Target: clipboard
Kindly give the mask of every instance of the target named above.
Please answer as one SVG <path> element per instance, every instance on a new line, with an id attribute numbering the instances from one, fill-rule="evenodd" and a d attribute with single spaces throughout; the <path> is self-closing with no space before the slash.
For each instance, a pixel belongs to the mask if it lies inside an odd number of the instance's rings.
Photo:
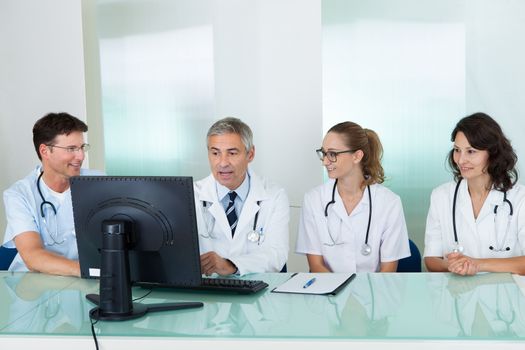
<path id="1" fill-rule="evenodd" d="M 315 295 L 335 295 L 346 286 L 349 282 L 355 278 L 356 274 L 354 273 L 294 273 L 288 280 L 272 290 L 271 292 L 278 293 L 306 294 Z"/>

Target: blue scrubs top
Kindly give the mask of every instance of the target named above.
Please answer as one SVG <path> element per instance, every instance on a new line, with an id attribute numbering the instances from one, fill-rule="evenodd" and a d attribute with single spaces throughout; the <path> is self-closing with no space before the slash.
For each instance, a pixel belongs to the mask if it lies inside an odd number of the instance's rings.
<path id="1" fill-rule="evenodd" d="M 75 233 L 70 188 L 65 192 L 62 204 L 52 195 L 41 179 L 40 187 L 45 200 L 53 203 L 57 211 L 56 216 L 50 205 L 44 205 L 44 218 L 41 214 L 40 207 L 42 200 L 37 188 L 37 180 L 42 170 L 40 164 L 25 178 L 18 181 L 5 191 L 3 195 L 6 213 L 7 225 L 3 245 L 10 248 L 15 248 L 14 238 L 21 233 L 32 231 L 39 233 L 46 250 L 53 252 L 72 260 L 78 260 L 78 253 Z M 9 271 L 29 271 L 18 253 L 9 267 Z M 81 169 L 81 175 L 103 175 L 100 171 Z"/>

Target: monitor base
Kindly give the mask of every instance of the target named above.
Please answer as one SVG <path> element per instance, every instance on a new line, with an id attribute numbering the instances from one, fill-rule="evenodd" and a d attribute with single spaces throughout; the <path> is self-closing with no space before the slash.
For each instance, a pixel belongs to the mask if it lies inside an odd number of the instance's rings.
<path id="1" fill-rule="evenodd" d="M 133 303 L 132 309 L 128 312 L 120 313 L 113 312 L 109 313 L 105 312 L 97 306 L 89 311 L 91 319 L 107 321 L 120 321 L 133 319 L 141 317 L 150 312 L 154 312 L 185 309 L 202 307 L 204 303 L 198 302 L 181 302 L 177 303 L 167 303 L 149 304 Z M 86 299 L 95 304 L 100 306 L 100 296 L 97 294 L 87 294 Z"/>

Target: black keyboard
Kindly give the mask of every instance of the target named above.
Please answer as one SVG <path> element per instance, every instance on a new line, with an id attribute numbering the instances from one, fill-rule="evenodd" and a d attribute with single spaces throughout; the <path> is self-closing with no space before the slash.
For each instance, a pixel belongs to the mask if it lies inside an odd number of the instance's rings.
<path id="1" fill-rule="evenodd" d="M 259 280 L 243 280 L 239 279 L 219 278 L 202 278 L 202 284 L 197 287 L 192 287 L 200 290 L 221 291 L 236 292 L 238 293 L 247 294 L 255 293 L 268 287 L 268 284 L 263 281 Z"/>
<path id="2" fill-rule="evenodd" d="M 250 294 L 258 292 L 268 287 L 268 284 L 260 280 L 246 280 L 227 278 L 202 278 L 200 286 L 180 286 L 150 283 L 138 283 L 139 286 L 146 288 L 168 288 L 198 290 L 233 293 L 246 294 Z"/>

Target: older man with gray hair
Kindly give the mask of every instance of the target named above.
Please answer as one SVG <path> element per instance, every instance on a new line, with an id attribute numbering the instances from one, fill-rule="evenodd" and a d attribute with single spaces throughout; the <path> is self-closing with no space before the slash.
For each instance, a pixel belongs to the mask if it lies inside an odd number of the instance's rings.
<path id="1" fill-rule="evenodd" d="M 227 117 L 218 121 L 211 126 L 207 134 L 207 142 L 208 156 L 211 172 L 209 176 L 195 183 L 195 192 L 202 272 L 207 275 L 214 273 L 222 275 L 261 272 L 279 272 L 286 263 L 289 243 L 289 201 L 284 189 L 258 176 L 247 167 L 254 158 L 255 152 L 252 132 L 248 125 L 236 118 Z"/>

